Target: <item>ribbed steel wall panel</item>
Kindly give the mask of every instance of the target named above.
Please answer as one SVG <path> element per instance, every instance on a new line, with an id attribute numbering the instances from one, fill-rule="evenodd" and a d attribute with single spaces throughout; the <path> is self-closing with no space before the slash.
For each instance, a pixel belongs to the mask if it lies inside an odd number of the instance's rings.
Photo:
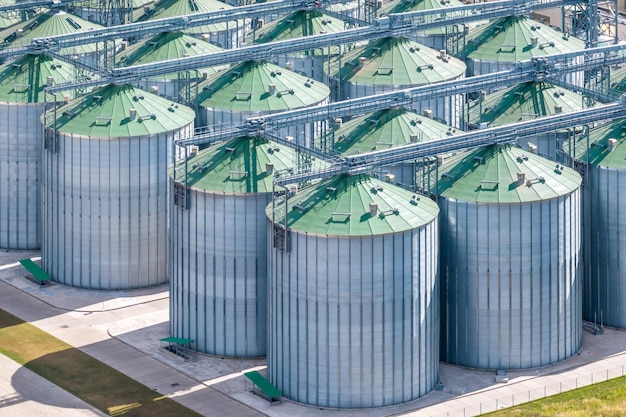
<path id="1" fill-rule="evenodd" d="M 463 95 L 452 95 L 413 103 L 411 109 L 421 114 L 427 109 L 432 110 L 432 117 L 439 120 L 443 120 L 448 124 L 457 128 L 460 124 L 461 111 L 463 103 Z M 407 88 L 410 86 L 371 85 L 345 81 L 341 83 L 340 100 L 352 99 L 377 94 L 398 90 L 403 88 Z M 464 75 L 453 79 L 463 79 Z M 335 78 L 334 83 L 338 83 Z"/>
<path id="2" fill-rule="evenodd" d="M 265 209 L 272 195 L 265 194 L 231 195 L 192 190 L 190 192 L 190 208 L 186 210 L 171 205 L 171 239 L 170 328 L 172 336 L 195 339 L 196 350 L 206 353 L 224 356 L 238 356 L 257 357 L 266 355 L 266 313 L 267 271 L 266 220 Z"/>
<path id="3" fill-rule="evenodd" d="M 311 235 L 290 231 L 290 253 L 283 253 L 271 247 L 271 232 L 269 237 L 268 334 L 268 378 L 292 400 L 323 407 L 357 408 L 381 406 L 405 402 L 419 397 L 432 390 L 438 381 L 438 339 L 439 335 L 438 274 L 438 224 L 436 219 L 419 229 L 393 235 L 341 238 Z"/>
<path id="4" fill-rule="evenodd" d="M 589 262 L 585 269 L 584 312 L 585 320 L 601 322 L 605 325 L 626 328 L 626 216 L 621 213 L 626 206 L 626 191 L 620 191 L 626 180 L 626 172 L 622 170 L 593 165 L 588 170 L 589 185 L 583 196 L 585 203 L 584 207 L 590 211 L 583 216 L 586 242 L 589 246 Z"/>
<path id="5" fill-rule="evenodd" d="M 581 240 L 580 188 L 570 194 L 550 200 L 521 204 L 476 204 L 444 198 L 440 199 L 441 217 L 441 264 L 442 326 L 441 359 L 447 362 L 473 368 L 496 369 L 514 369 L 548 365 L 565 359 L 576 353 L 581 347 L 582 307 L 581 291 L 582 283 L 579 261 Z"/>
<path id="6" fill-rule="evenodd" d="M 40 212 L 41 158 L 43 143 L 42 127 L 40 119 L 45 106 L 41 103 L 0 103 L 0 248 L 25 250 L 30 249 L 38 249 L 41 245 L 41 216 Z"/>
<path id="7" fill-rule="evenodd" d="M 42 267 L 58 282 L 71 286 L 94 289 L 127 289 L 152 287 L 166 283 L 169 277 L 168 263 L 167 166 L 172 154 L 171 145 L 173 139 L 189 137 L 193 134 L 193 123 L 178 130 L 149 136 L 125 138 L 89 138 L 58 133 L 58 152 L 44 151 L 43 164 L 43 220 Z"/>

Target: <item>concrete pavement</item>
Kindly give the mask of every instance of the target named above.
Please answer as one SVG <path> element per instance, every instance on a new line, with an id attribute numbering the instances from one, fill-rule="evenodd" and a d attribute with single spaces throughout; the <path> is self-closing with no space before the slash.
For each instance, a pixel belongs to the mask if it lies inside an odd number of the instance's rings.
<path id="1" fill-rule="evenodd" d="M 55 284 L 41 288 L 22 277 L 24 271 L 14 264 L 19 259 L 38 254 L 21 252 L 0 252 L 0 306 L 14 314 L 134 378 L 140 382 L 207 416 L 249 416 L 296 417 L 359 416 L 366 417 L 401 416 L 421 417 L 434 416 L 471 416 L 535 399 L 623 374 L 626 363 L 626 331 L 608 329 L 604 334 L 595 336 L 583 331 L 583 350 L 572 358 L 551 366 L 507 373 L 508 383 L 496 383 L 496 373 L 464 369 L 444 364 L 440 365 L 440 387 L 424 397 L 401 405 L 361 410 L 330 410 L 307 406 L 288 401 L 278 406 L 270 406 L 266 401 L 250 392 L 250 385 L 240 372 L 251 369 L 264 370 L 265 359 L 228 359 L 195 353 L 192 361 L 185 361 L 161 348 L 159 339 L 169 335 L 167 287 L 138 291 L 99 291 L 79 290 Z"/>

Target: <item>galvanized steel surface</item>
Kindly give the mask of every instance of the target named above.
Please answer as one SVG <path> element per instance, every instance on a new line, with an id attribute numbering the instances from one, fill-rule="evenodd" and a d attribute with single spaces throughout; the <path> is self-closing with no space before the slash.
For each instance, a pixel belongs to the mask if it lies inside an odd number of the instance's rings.
<path id="1" fill-rule="evenodd" d="M 43 103 L 0 103 L 0 248 L 7 249 L 38 249 L 41 244 L 41 201 L 40 203 L 42 128 L 40 118 L 44 108 Z"/>
<path id="2" fill-rule="evenodd" d="M 565 359 L 576 353 L 581 347 L 581 282 L 580 259 L 581 235 L 580 193 L 579 188 L 568 194 L 547 200 L 521 204 L 480 204 L 441 197 L 441 267 L 442 325 L 441 357 L 444 361 L 463 366 L 488 369 L 513 369 L 548 365 Z"/>
<path id="3" fill-rule="evenodd" d="M 626 206 L 626 193 L 620 191 L 626 179 L 626 172 L 622 169 L 609 168 L 599 165 L 591 165 L 588 172 L 589 186 L 583 196 L 585 203 L 584 208 L 589 211 L 584 215 L 585 242 L 589 247 L 589 262 L 585 269 L 585 279 L 583 309 L 585 319 L 610 326 L 626 328 L 626 276 L 624 272 L 626 268 L 626 217 L 622 212 Z"/>
<path id="4" fill-rule="evenodd" d="M 257 357 L 266 355 L 266 300 L 267 274 L 266 223 L 265 208 L 272 196 L 268 193 L 238 195 L 189 189 L 190 207 L 187 211 L 171 204 L 171 244 L 170 331 L 173 336 L 194 339 L 196 348 L 201 352 L 223 356 L 238 356 Z"/>
<path id="5" fill-rule="evenodd" d="M 175 136 L 185 137 L 193 135 L 193 123 L 177 130 L 148 136 L 120 138 L 89 138 L 58 133 L 58 152 L 44 151 L 43 176 L 43 224 L 42 267 L 58 282 L 72 286 L 95 289 L 126 289 L 151 287 L 168 282 L 167 185 L 167 169 L 169 148 Z"/>
<path id="6" fill-rule="evenodd" d="M 273 248 L 269 252 L 268 321 L 268 378 L 292 400 L 322 407 L 355 408 L 383 406 L 404 402 L 420 397 L 434 388 L 438 381 L 438 347 L 439 325 L 437 249 L 438 236 L 437 219 L 415 230 L 385 236 L 327 237 L 290 231 L 291 247 L 289 254 Z"/>
<path id="7" fill-rule="evenodd" d="M 268 206 L 268 327 L 268 377 L 288 398 L 316 406 L 347 408 L 375 407 L 400 403 L 419 397 L 430 391 L 438 382 L 438 346 L 439 324 L 438 287 L 438 208 L 434 201 L 365 175 L 351 176 L 344 175 L 328 179 L 289 198 L 287 212 L 281 199 Z M 275 223 L 284 224 L 286 215 L 288 252 L 273 246 Z"/>

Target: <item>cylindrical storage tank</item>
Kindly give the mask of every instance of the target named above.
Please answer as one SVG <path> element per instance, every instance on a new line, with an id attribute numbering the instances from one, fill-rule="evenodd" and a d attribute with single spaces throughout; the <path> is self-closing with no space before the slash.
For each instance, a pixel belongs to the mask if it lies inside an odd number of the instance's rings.
<path id="1" fill-rule="evenodd" d="M 179 187 L 186 191 L 187 199 L 172 199 L 170 230 L 171 240 L 170 329 L 172 336 L 194 339 L 197 351 L 223 356 L 256 357 L 266 355 L 266 316 L 267 257 L 265 208 L 271 199 L 274 176 L 295 168 L 296 155 L 293 150 L 259 138 L 237 138 L 204 150 L 187 160 L 187 176 L 185 172 L 184 162 L 170 173 L 171 190 Z"/>
<path id="2" fill-rule="evenodd" d="M 69 34 L 103 28 L 103 26 L 84 20 L 79 17 L 60 10 L 55 10 L 43 13 L 34 18 L 11 27 L 2 32 L 1 37 L 3 36 L 4 42 L 7 47 L 30 47 L 31 41 L 35 38 L 46 38 L 51 36 Z M 102 50 L 94 43 L 64 48 L 60 49 L 57 53 L 71 57 L 95 68 L 101 68 Z M 43 47 L 46 41 L 41 41 Z"/>
<path id="3" fill-rule="evenodd" d="M 377 13 L 378 17 L 384 17 L 390 14 L 430 10 L 447 9 L 453 7 L 462 6 L 464 3 L 458 0 L 392 0 L 379 9 Z M 409 35 L 411 39 L 424 45 L 437 50 L 444 49 L 448 49 L 448 39 L 454 40 L 466 30 L 464 24 L 445 27 L 435 28 L 424 30 L 418 30 Z M 477 26 L 474 22 L 466 25 Z M 447 52 L 452 53 L 452 51 Z"/>
<path id="4" fill-rule="evenodd" d="M 449 55 L 444 51 L 437 51 L 405 38 L 384 38 L 369 42 L 366 46 L 350 51 L 338 60 L 339 69 L 331 74 L 331 85 L 340 100 L 362 97 L 390 91 L 464 78 L 466 68 L 463 62 Z M 420 113 L 427 112 L 434 117 L 454 126 L 458 126 L 463 97 L 459 95 L 447 96 L 413 103 L 412 108 Z"/>
<path id="5" fill-rule="evenodd" d="M 195 56 L 220 51 L 222 48 L 180 32 L 164 32 L 140 43 L 134 45 L 118 54 L 118 66 L 126 66 L 139 65 L 164 61 L 191 56 Z M 141 88 L 175 100 L 179 100 L 179 95 L 185 97 L 191 84 L 199 82 L 227 66 L 219 66 L 200 69 L 178 73 L 167 74 L 141 79 L 138 83 Z"/>
<path id="6" fill-rule="evenodd" d="M 269 283 L 268 288 L 268 337 L 267 376 L 291 400 L 321 407 L 352 408 L 375 407 L 401 403 L 420 397 L 432 390 L 438 382 L 439 307 L 438 302 L 438 209 L 434 201 L 365 175 L 332 177 L 309 189 L 301 190 L 286 201 L 277 200 L 268 206 Z"/>
<path id="7" fill-rule="evenodd" d="M 582 180 L 578 173 L 548 160 L 511 145 L 499 146 L 494 145 L 458 155 L 440 167 L 438 183 L 441 233 L 440 237 L 441 311 L 441 360 L 466 367 L 498 370 L 536 367 L 552 364 L 572 356 L 580 349 L 582 341 L 580 251 L 581 243 L 580 190 Z"/>
<path id="8" fill-rule="evenodd" d="M 515 68 L 518 62 L 560 53 L 581 51 L 585 49 L 585 41 L 555 30 L 549 26 L 540 23 L 525 16 L 511 16 L 498 19 L 471 32 L 464 48 L 463 54 L 466 58 L 468 76 L 486 74 Z M 563 80 L 569 83 L 580 86 L 584 86 L 584 78 L 581 72 L 567 74 Z M 572 59 L 572 64 L 580 61 L 584 58 L 582 57 Z"/>
<path id="9" fill-rule="evenodd" d="M 152 287 L 168 282 L 168 208 L 167 173 L 168 161 L 173 161 L 172 141 L 193 136 L 195 112 L 191 109 L 133 87 L 109 85 L 93 92 L 58 111 L 56 120 L 48 122 L 46 129 L 46 148 L 43 154 L 43 174 L 42 201 L 43 213 L 42 267 L 59 283 L 89 289 L 127 289 Z"/>
<path id="10" fill-rule="evenodd" d="M 434 139 L 447 137 L 456 134 L 458 130 L 430 118 L 402 108 L 393 108 L 379 111 L 344 122 L 340 119 L 335 122 L 335 128 L 321 138 L 323 148 L 331 148 L 335 151 L 344 155 L 348 155 L 386 149 L 411 143 L 424 142 Z M 412 189 L 415 185 L 415 161 L 408 161 L 403 163 L 382 167 L 374 174 L 380 179 Z"/>
<path id="11" fill-rule="evenodd" d="M 486 95 L 480 94 L 470 107 L 468 113 L 469 121 L 467 125 L 470 130 L 491 127 L 495 127 L 534 119 L 540 117 L 572 112 L 597 105 L 586 98 L 570 90 L 545 82 L 528 82 Z M 558 143 L 566 139 L 570 134 L 567 129 L 557 131 L 547 131 L 535 135 L 520 137 L 517 142 L 522 148 L 528 151 L 548 158 L 552 160 L 557 160 L 557 153 Z"/>
<path id="12" fill-rule="evenodd" d="M 150 12 L 149 11 L 156 0 L 128 0 L 120 4 L 116 7 L 110 6 L 110 10 L 103 10 L 98 3 L 88 2 L 80 2 L 73 4 L 72 11 L 83 19 L 93 22 L 97 22 L 105 26 L 119 25 L 133 22 L 133 16 L 138 16 L 142 13 Z"/>
<path id="13" fill-rule="evenodd" d="M 206 81 L 199 84 L 197 89 L 198 93 L 194 100 L 199 109 L 198 114 L 199 125 L 218 128 L 244 124 L 246 118 L 323 104 L 327 104 L 330 91 L 327 85 L 267 62 L 248 61 L 208 77 Z M 309 124 L 299 124 L 282 129 L 275 133 L 284 138 L 289 137 L 302 145 L 308 143 L 314 135 L 314 127 Z"/>
<path id="14" fill-rule="evenodd" d="M 571 144 L 571 155 L 579 168 L 584 169 L 587 162 L 586 173 L 588 184 L 583 190 L 583 257 L 582 262 L 584 273 L 583 306 L 583 318 L 589 322 L 622 328 L 626 328 L 626 276 L 623 271 L 626 270 L 626 216 L 621 214 L 626 206 L 626 193 L 620 191 L 626 179 L 626 119 L 621 119 L 591 130 L 588 138 L 584 135 L 580 135 L 578 141 Z"/>
<path id="15" fill-rule="evenodd" d="M 142 21 L 160 19 L 228 9 L 232 9 L 234 7 L 218 0 L 172 0 L 155 2 L 154 6 L 149 8 L 146 13 L 137 20 Z M 192 27 L 185 31 L 187 33 L 226 49 L 236 48 L 240 37 L 243 36 L 245 29 L 245 22 L 243 21 L 232 21 L 207 25 Z"/>
<path id="16" fill-rule="evenodd" d="M 73 92 L 62 92 L 44 97 L 46 87 L 74 80 L 74 67 L 43 55 L 26 55 L 0 67 L 0 249 L 38 249 L 41 245 L 41 201 L 40 196 L 43 131 L 40 119 L 45 109 L 45 102 L 63 101 L 63 97 L 73 98 Z"/>
<path id="17" fill-rule="evenodd" d="M 258 44 L 300 38 L 313 35 L 338 33 L 345 30 L 345 23 L 338 19 L 324 14 L 317 10 L 300 10 L 283 17 L 264 26 L 260 29 L 246 35 L 245 42 Z M 337 56 L 340 52 L 340 46 L 330 47 L 278 55 L 273 58 L 274 63 L 282 67 L 304 75 L 319 81 L 326 82 L 325 71 L 329 64 L 331 57 Z"/>

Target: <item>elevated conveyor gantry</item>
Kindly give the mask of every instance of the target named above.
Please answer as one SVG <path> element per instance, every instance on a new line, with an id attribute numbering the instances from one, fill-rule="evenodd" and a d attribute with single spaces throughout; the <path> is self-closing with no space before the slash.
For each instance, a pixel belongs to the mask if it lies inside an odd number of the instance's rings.
<path id="1" fill-rule="evenodd" d="M 394 107 L 408 107 L 415 102 L 507 86 L 530 81 L 542 81 L 563 74 L 587 70 L 601 66 L 612 66 L 626 61 L 626 45 L 611 45 L 579 51 L 557 54 L 518 62 L 516 68 L 469 78 L 438 83 L 336 102 L 325 105 L 293 110 L 247 119 L 245 125 L 227 130 L 218 130 L 197 135 L 192 138 L 180 141 L 181 145 L 196 145 L 221 140 L 234 133 L 240 135 L 250 131 L 250 135 L 304 123 L 312 123 L 337 117 L 357 115 Z M 603 100 L 610 101 L 612 97 L 601 95 Z M 580 56 L 584 59 L 576 61 Z"/>
<path id="2" fill-rule="evenodd" d="M 315 49 L 363 40 L 392 36 L 408 35 L 418 28 L 422 30 L 517 14 L 528 14 L 535 10 L 558 7 L 574 3 L 575 0 L 502 0 L 493 2 L 481 3 L 445 8 L 393 14 L 375 20 L 373 25 L 365 26 L 340 33 L 311 36 L 300 42 L 296 50 L 285 46 L 290 42 L 297 42 L 293 40 L 271 43 L 249 47 L 245 52 L 254 54 L 252 59 L 261 59 L 281 53 Z M 244 6 L 235 8 L 134 23 L 84 32 L 33 39 L 30 48 L 18 48 L 8 51 L 0 51 L 0 57 L 15 54 L 40 52 L 129 37 L 141 37 L 166 31 L 184 31 L 188 28 L 261 16 L 267 13 L 277 13 L 315 8 L 323 3 L 308 0 L 280 0 L 273 2 Z M 174 66 L 184 65 L 183 71 L 203 66 L 214 65 L 210 54 L 169 61 Z M 137 74 L 151 71 L 147 68 L 158 63 L 134 67 Z M 239 59 L 234 55 L 224 55 L 224 59 Z M 349 0 L 340 0 L 339 3 Z"/>
<path id="3" fill-rule="evenodd" d="M 620 101 L 607 105 L 580 110 L 569 113 L 553 115 L 503 126 L 474 131 L 439 139 L 435 139 L 425 142 L 408 144 L 388 149 L 363 153 L 328 161 L 333 164 L 328 169 L 276 178 L 275 182 L 279 184 L 299 183 L 315 179 L 319 179 L 343 173 L 355 174 L 372 171 L 378 167 L 426 157 L 430 157 L 476 147 L 512 142 L 520 138 L 545 132 L 590 124 L 596 122 L 626 117 L 626 95 L 623 95 Z"/>

